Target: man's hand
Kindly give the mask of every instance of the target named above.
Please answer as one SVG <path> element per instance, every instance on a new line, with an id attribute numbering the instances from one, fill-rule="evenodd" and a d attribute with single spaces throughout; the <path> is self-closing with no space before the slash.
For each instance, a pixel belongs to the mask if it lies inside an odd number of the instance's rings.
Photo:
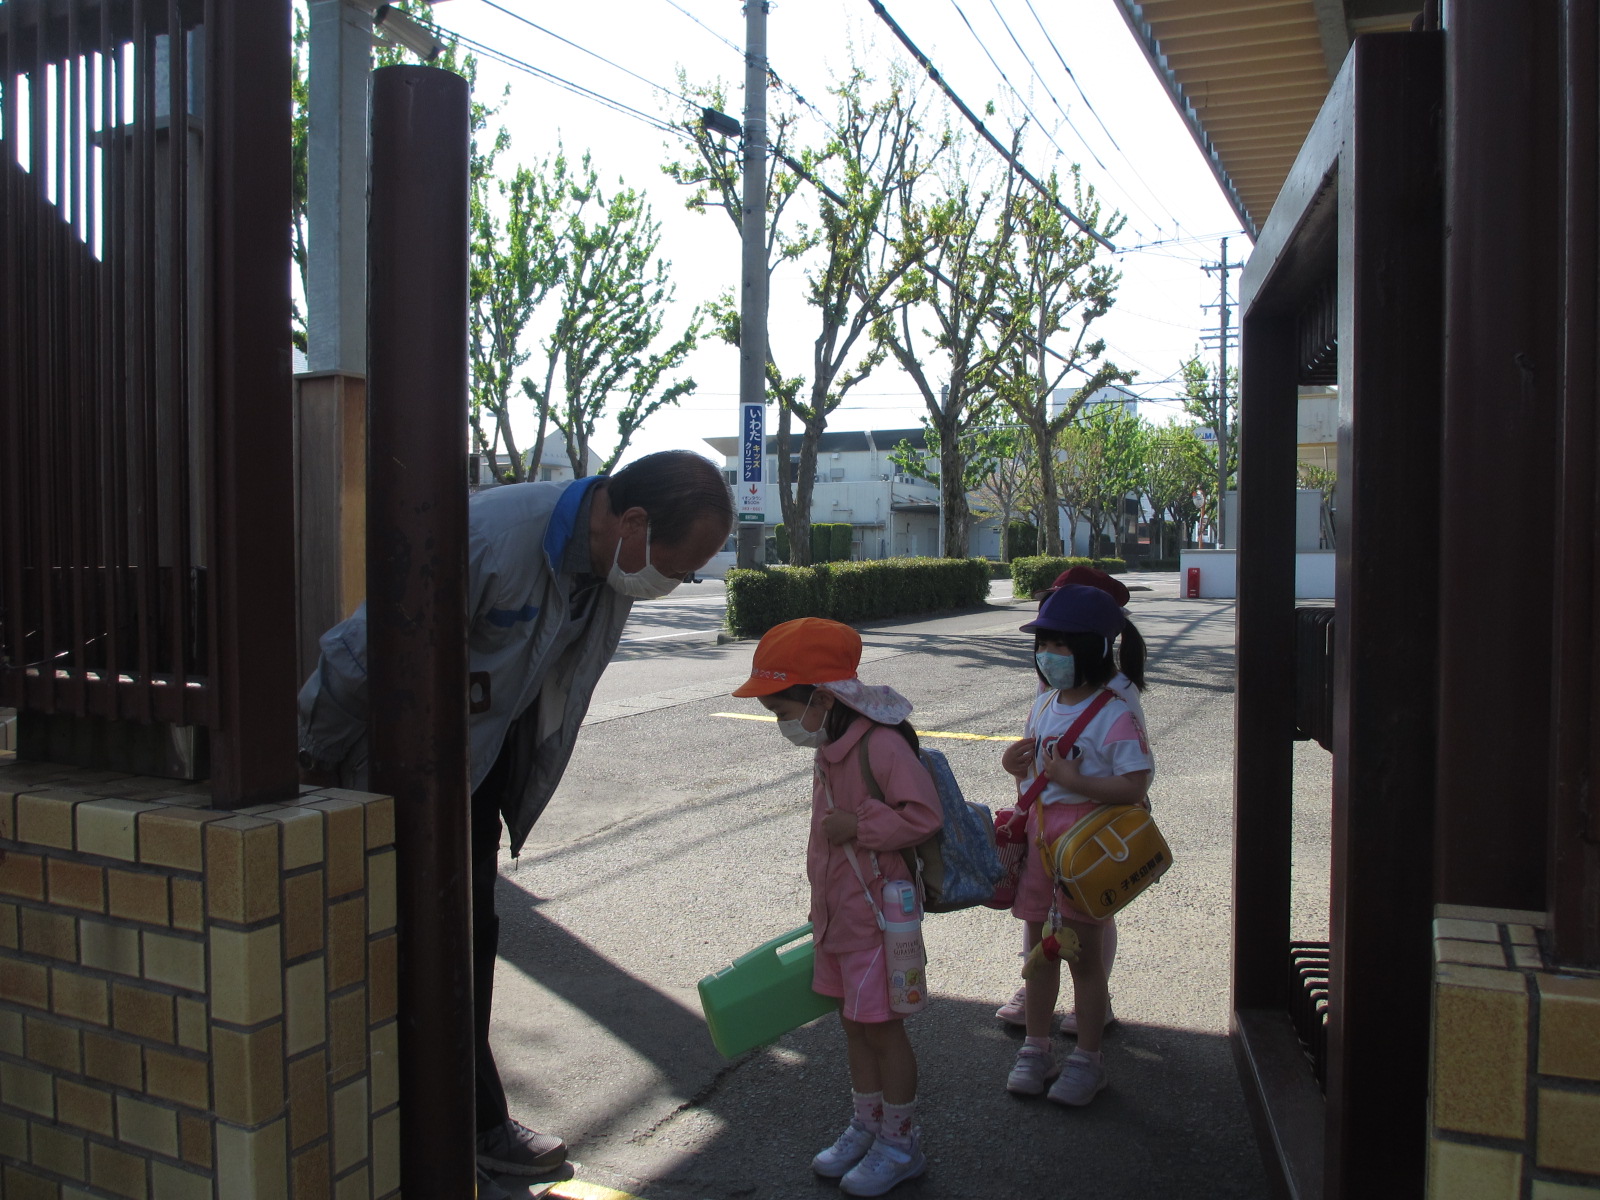
<path id="1" fill-rule="evenodd" d="M 858 826 L 858 819 L 854 813 L 835 808 L 822 818 L 821 830 L 830 843 L 837 845 L 850 841 L 856 837 Z"/>
<path id="2" fill-rule="evenodd" d="M 1036 746 L 1036 738 L 1022 738 L 1012 743 L 1004 752 L 1002 758 L 1002 765 L 1006 771 L 1020 780 L 1027 775 L 1032 764 Z"/>

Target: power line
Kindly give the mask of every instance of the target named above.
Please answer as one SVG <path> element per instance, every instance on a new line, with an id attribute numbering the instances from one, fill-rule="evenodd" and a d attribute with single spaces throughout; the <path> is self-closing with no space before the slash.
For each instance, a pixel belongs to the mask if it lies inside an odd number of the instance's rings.
<path id="1" fill-rule="evenodd" d="M 1069 157 L 1011 80 L 975 29 L 962 8 L 958 0 L 949 1 L 972 37 L 1013 95 L 1055 148 L 1058 154 L 1063 157 Z M 1095 161 L 1105 170 L 1104 166 L 1097 157 Z"/>
<path id="2" fill-rule="evenodd" d="M 481 0 L 484 4 L 516 20 L 612 67 L 669 96 L 691 104 L 696 102 L 676 91 L 660 84 L 570 39 L 547 28 L 493 0 Z"/>
<path id="3" fill-rule="evenodd" d="M 1116 247 L 1105 237 L 1069 209 L 1003 145 L 960 97 L 887 11 L 880 0 L 867 0 L 874 10 L 950 100 L 979 133 L 1010 165 L 1015 172 L 1021 176 L 1075 225 L 1108 250 L 1116 253 Z"/>
<path id="4" fill-rule="evenodd" d="M 673 0 L 665 0 L 665 2 L 699 26 L 712 36 L 731 48 L 742 57 L 745 53 L 744 48 L 735 43 L 730 39 L 708 26 L 702 20 Z"/>

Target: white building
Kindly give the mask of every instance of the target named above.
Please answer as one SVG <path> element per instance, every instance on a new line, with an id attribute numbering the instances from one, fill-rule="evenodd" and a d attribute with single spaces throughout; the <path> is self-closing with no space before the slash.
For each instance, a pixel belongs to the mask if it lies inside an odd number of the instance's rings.
<path id="1" fill-rule="evenodd" d="M 922 428 L 858 431 L 825 431 L 820 441 L 810 517 L 813 523 L 848 523 L 853 526 L 852 559 L 933 556 L 940 554 L 939 492 L 936 483 L 900 473 L 889 455 L 904 440 L 920 451 L 926 447 Z M 781 519 L 777 480 L 776 436 L 768 435 L 765 448 L 768 495 L 766 529 L 769 537 Z M 708 437 L 704 441 L 724 457 L 724 470 L 730 485 L 738 486 L 740 442 L 738 437 Z M 999 556 L 998 530 L 991 521 L 973 528 L 968 552 L 975 556 Z M 791 467 L 798 474 L 800 436 L 791 437 Z"/>

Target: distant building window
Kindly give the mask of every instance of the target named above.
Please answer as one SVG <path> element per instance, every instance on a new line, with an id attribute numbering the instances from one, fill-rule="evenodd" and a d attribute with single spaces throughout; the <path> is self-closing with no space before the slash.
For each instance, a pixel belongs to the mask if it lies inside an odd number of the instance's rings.
<path id="1" fill-rule="evenodd" d="M 733 469 L 725 469 L 723 473 L 725 477 L 726 482 L 731 486 L 737 485 L 740 481 L 738 471 Z"/>
<path id="2" fill-rule="evenodd" d="M 830 473 L 833 480 L 842 480 L 845 476 L 845 469 L 842 467 L 831 467 Z"/>
<path id="3" fill-rule="evenodd" d="M 552 477 L 552 468 L 548 467 L 541 467 L 540 474 L 540 481 L 551 481 Z"/>

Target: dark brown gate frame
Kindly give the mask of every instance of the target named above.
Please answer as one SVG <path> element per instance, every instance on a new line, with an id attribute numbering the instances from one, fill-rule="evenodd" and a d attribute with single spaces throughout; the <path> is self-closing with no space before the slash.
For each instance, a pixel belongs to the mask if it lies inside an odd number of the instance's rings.
<path id="1" fill-rule="evenodd" d="M 1431 952 L 1436 549 L 1413 523 L 1436 510 L 1442 338 L 1441 34 L 1389 34 L 1358 38 L 1270 215 L 1241 283 L 1242 337 L 1233 999 L 1232 1042 L 1265 1154 L 1285 1194 L 1301 1198 L 1421 1194 L 1425 1171 Z M 1324 1100 L 1288 1016 L 1294 705 L 1294 509 L 1297 388 L 1303 369 L 1296 323 L 1331 277 L 1338 295 L 1340 523 L 1337 565 L 1333 826 L 1327 1090 Z"/>

